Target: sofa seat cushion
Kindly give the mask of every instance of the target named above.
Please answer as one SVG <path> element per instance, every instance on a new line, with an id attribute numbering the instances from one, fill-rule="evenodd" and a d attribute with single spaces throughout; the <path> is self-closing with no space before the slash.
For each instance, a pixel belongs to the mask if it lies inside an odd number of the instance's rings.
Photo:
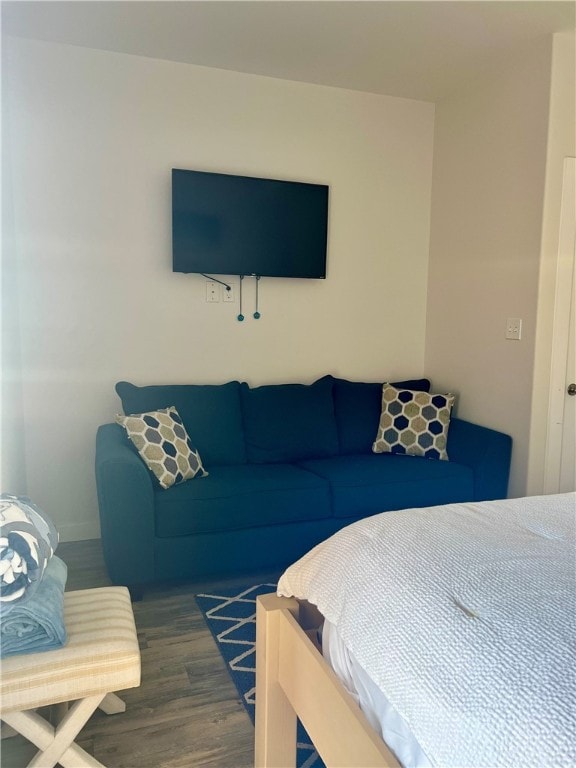
<path id="1" fill-rule="evenodd" d="M 116 387 L 125 415 L 148 412 L 164 408 L 175 407 L 179 414 L 190 438 L 202 457 L 204 464 L 209 470 L 212 464 L 235 464 L 247 462 L 242 425 L 239 382 L 233 381 L 220 385 L 161 385 L 139 386 L 126 382 L 117 382 Z"/>
<path id="2" fill-rule="evenodd" d="M 231 530 L 326 518 L 331 516 L 329 481 L 316 474 L 296 466 L 285 464 L 270 465 L 216 466 L 211 468 L 209 475 L 198 482 L 186 483 L 155 492 L 156 535 L 161 538 Z"/>
<path id="3" fill-rule="evenodd" d="M 248 461 L 253 463 L 284 462 L 293 462 L 300 459 L 319 458 L 338 454 L 339 448 L 332 393 L 333 378 L 326 376 L 310 385 L 297 384 L 269 385 L 251 388 L 243 382 L 241 389 L 245 436 Z"/>
<path id="4" fill-rule="evenodd" d="M 463 501 L 474 498 L 474 480 L 472 468 L 458 463 L 433 461 L 420 457 L 392 454 L 373 454 L 335 457 L 329 460 L 310 460 L 298 464 L 330 482 L 335 517 L 355 518 L 390 510 Z"/>

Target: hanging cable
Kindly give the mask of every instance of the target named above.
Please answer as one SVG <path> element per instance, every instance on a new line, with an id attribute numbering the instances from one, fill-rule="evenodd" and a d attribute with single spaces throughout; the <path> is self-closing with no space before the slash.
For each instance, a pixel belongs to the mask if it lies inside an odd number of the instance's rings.
<path id="1" fill-rule="evenodd" d="M 255 275 L 256 282 L 255 299 L 255 311 L 253 315 L 254 319 L 260 319 L 261 315 L 258 310 L 259 302 L 259 290 L 258 292 L 259 286 L 260 276 Z"/>
<path id="2" fill-rule="evenodd" d="M 239 278 L 240 281 L 239 286 L 239 305 L 240 311 L 237 317 L 237 320 L 241 322 L 245 319 L 243 314 L 242 313 L 242 300 L 243 296 L 242 291 L 244 275 L 240 275 Z"/>
<path id="3" fill-rule="evenodd" d="M 230 291 L 232 287 L 228 284 L 212 276 L 202 273 L 200 273 L 201 275 L 210 280 L 218 283 L 224 286 L 225 286 L 226 290 Z"/>

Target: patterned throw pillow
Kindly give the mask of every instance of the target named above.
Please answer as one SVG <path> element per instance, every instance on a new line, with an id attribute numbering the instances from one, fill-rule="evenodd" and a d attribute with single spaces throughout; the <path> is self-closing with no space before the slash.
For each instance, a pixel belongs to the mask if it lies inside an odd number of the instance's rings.
<path id="1" fill-rule="evenodd" d="M 135 446 L 144 462 L 157 478 L 162 488 L 166 489 L 175 484 L 180 483 L 198 476 L 203 477 L 209 474 L 204 468 L 199 454 L 192 444 L 176 408 L 171 407 L 146 413 L 125 416 L 117 415 L 114 420 L 126 429 L 128 436 Z"/>
<path id="2" fill-rule="evenodd" d="M 456 397 L 451 394 L 436 394 L 396 388 L 384 383 L 382 393 L 382 411 L 377 436 L 373 446 L 373 453 L 394 453 L 412 455 L 448 461 L 446 446 L 452 408 Z"/>

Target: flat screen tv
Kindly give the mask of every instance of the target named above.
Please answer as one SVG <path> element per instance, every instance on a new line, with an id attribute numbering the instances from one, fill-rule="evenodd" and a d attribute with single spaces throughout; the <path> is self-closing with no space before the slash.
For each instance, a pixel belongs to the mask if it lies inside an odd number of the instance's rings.
<path id="1" fill-rule="evenodd" d="M 250 177 L 200 171 L 172 169 L 172 184 L 173 272 L 303 278 L 326 278 L 326 266 L 329 187 L 325 185 Z"/>

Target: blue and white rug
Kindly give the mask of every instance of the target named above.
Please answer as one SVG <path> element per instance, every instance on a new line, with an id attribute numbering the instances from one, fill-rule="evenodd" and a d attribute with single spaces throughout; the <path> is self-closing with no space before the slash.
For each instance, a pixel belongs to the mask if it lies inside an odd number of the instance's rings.
<path id="1" fill-rule="evenodd" d="M 248 586 L 220 591 L 216 594 L 198 594 L 195 599 L 226 663 L 231 676 L 253 723 L 255 715 L 255 672 L 256 596 L 276 591 L 276 585 L 268 583 Z M 297 736 L 297 768 L 324 768 L 324 764 L 313 747 L 307 734 L 299 720 Z"/>

